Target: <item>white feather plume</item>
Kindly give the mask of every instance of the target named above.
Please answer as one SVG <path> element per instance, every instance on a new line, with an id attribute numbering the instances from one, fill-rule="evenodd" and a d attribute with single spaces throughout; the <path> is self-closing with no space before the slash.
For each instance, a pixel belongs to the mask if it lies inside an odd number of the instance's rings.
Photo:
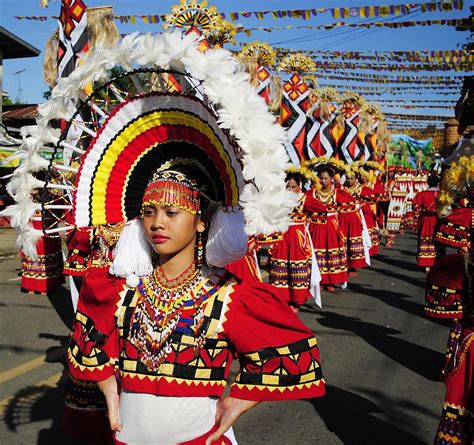
<path id="1" fill-rule="evenodd" d="M 282 232 L 286 231 L 291 221 L 288 211 L 288 207 L 294 208 L 297 204 L 297 195 L 286 190 L 281 190 L 281 188 L 271 189 L 267 189 L 264 191 L 258 191 L 256 187 L 252 184 L 247 184 L 244 189 L 241 195 L 240 202 L 244 210 L 244 214 L 246 223 L 246 232 L 249 236 L 261 233 L 266 234 L 270 234 L 277 231 Z"/>
<path id="2" fill-rule="evenodd" d="M 244 216 L 240 208 L 232 209 L 225 209 L 221 207 L 214 214 L 211 219 L 207 243 L 206 244 L 206 263 L 211 266 L 223 267 L 232 262 L 240 259 L 246 254 L 248 237 L 245 232 L 245 227 Z"/>
<path id="3" fill-rule="evenodd" d="M 122 231 L 118 242 L 114 250 L 114 257 L 112 265 L 109 270 L 111 274 L 119 277 L 126 278 L 132 275 L 143 276 L 150 274 L 153 270 L 153 267 L 151 258 L 152 248 L 146 237 L 143 227 L 142 221 L 137 219 L 128 222 Z"/>

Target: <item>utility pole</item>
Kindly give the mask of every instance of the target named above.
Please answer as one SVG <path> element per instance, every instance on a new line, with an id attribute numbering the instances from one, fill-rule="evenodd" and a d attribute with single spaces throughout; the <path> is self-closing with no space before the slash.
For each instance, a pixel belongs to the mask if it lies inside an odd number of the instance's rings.
<path id="1" fill-rule="evenodd" d="M 18 88 L 17 101 L 20 103 L 22 103 L 22 97 L 21 78 L 21 73 L 26 71 L 26 69 L 22 69 L 12 74 L 18 76 Z"/>

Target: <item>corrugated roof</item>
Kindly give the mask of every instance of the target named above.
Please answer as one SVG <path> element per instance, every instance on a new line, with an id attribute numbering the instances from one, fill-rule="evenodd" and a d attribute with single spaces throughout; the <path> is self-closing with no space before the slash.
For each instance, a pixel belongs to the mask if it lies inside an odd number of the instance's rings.
<path id="1" fill-rule="evenodd" d="M 3 120 L 6 121 L 20 119 L 33 119 L 37 117 L 38 113 L 37 109 L 38 105 L 36 104 L 30 104 L 26 105 L 3 105 Z"/>

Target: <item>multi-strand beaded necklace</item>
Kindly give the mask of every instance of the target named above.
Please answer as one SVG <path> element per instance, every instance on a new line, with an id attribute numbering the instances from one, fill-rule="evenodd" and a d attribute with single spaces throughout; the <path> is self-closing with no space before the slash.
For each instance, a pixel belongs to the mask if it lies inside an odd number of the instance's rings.
<path id="1" fill-rule="evenodd" d="M 327 204 L 333 204 L 335 201 L 335 196 L 336 192 L 335 188 L 331 188 L 330 191 L 326 192 L 322 190 L 317 191 L 315 195 L 314 196 L 318 198 L 322 203 Z"/>
<path id="2" fill-rule="evenodd" d="M 203 314 L 201 284 L 203 280 L 200 270 L 196 270 L 193 263 L 185 272 L 175 279 L 169 281 L 159 267 L 153 273 L 142 279 L 137 289 L 139 293 L 139 299 L 131 321 L 129 340 L 138 350 L 140 361 L 145 364 L 149 371 L 156 372 L 172 351 L 172 337 L 176 330 L 185 306 L 192 305 L 193 319 L 191 330 L 195 337 L 195 351 L 197 355 L 205 342 L 205 333 L 201 332 L 204 319 Z"/>

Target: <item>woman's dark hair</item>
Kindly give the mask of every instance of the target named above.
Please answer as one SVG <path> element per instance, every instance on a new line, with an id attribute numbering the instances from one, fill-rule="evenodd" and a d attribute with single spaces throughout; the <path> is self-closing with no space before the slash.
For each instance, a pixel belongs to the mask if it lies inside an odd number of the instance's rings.
<path id="1" fill-rule="evenodd" d="M 292 179 L 300 186 L 302 186 L 304 181 L 303 179 L 303 175 L 297 172 L 290 172 L 286 174 L 285 181 L 286 183 Z"/>
<path id="2" fill-rule="evenodd" d="M 436 187 L 439 183 L 439 178 L 438 176 L 434 174 L 430 174 L 427 179 L 427 183 L 429 187 Z"/>
<path id="3" fill-rule="evenodd" d="M 335 172 L 333 168 L 327 165 L 322 165 L 324 166 L 318 166 L 316 169 L 318 176 L 323 172 L 327 172 L 332 179 L 334 177 L 336 172 Z"/>

